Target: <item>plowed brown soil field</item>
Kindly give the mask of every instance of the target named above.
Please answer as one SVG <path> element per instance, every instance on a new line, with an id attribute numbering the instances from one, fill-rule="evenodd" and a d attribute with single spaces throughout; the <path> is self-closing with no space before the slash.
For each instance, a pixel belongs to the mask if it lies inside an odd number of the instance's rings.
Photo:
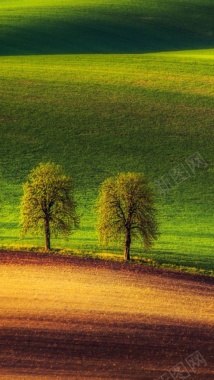
<path id="1" fill-rule="evenodd" d="M 21 252 L 0 252 L 0 379 L 10 380 L 93 379 L 116 379 L 175 380 L 179 379 L 202 380 L 214 380 L 214 329 L 213 278 L 203 277 L 155 269 L 140 265 L 74 257 L 65 257 L 48 254 Z"/>

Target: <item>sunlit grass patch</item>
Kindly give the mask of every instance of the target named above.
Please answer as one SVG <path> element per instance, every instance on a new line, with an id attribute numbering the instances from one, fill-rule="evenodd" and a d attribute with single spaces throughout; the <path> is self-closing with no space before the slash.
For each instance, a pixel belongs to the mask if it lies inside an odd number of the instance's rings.
<path id="1" fill-rule="evenodd" d="M 189 171 L 189 177 L 177 185 L 172 187 L 165 197 L 157 197 L 161 235 L 150 257 L 156 261 L 159 256 L 159 262 L 170 260 L 173 265 L 184 265 L 197 268 L 208 270 L 213 269 L 213 245 L 212 232 L 213 218 L 212 207 L 213 181 L 213 103 L 212 90 L 213 50 L 192 51 L 139 55 L 67 55 L 16 57 L 1 57 L 1 135 L 0 193 L 1 205 L 0 238 L 3 246 L 20 245 L 43 246 L 43 237 L 22 239 L 19 233 L 19 205 L 22 192 L 22 185 L 31 169 L 40 162 L 50 160 L 61 164 L 68 174 L 75 179 L 80 213 L 82 217 L 81 228 L 67 240 L 53 240 L 54 247 L 91 251 L 95 253 L 100 250 L 96 232 L 96 214 L 95 205 L 99 185 L 104 179 L 121 171 L 144 172 L 153 184 L 164 176 L 168 178 L 173 168 L 182 167 Z M 192 173 L 185 161 L 198 152 L 207 165 L 201 165 Z M 136 245 L 132 254 L 146 255 L 141 248 Z M 116 252 L 121 253 L 121 246 L 116 246 Z M 164 256 L 160 252 L 174 252 Z M 198 94 L 201 88 L 206 94 Z"/>

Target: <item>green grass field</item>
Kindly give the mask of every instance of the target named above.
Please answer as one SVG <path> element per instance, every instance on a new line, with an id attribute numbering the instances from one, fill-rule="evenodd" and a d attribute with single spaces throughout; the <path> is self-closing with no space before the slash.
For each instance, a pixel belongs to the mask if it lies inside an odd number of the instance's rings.
<path id="1" fill-rule="evenodd" d="M 162 264 L 181 265 L 209 270 L 214 268 L 213 249 L 213 156 L 213 72 L 214 50 L 208 49 L 212 42 L 211 19 L 212 1 L 181 1 L 147 2 L 140 8 L 140 1 L 132 2 L 91 1 L 86 7 L 83 1 L 60 1 L 55 0 L 51 5 L 49 1 L 35 1 L 33 5 L 26 1 L 2 1 L 0 7 L 1 25 L 0 70 L 0 129 L 1 133 L 0 150 L 0 209 L 1 213 L 0 230 L 1 247 L 43 245 L 42 239 L 19 237 L 19 206 L 23 183 L 29 171 L 41 161 L 51 160 L 61 164 L 69 174 L 75 178 L 80 212 L 83 216 L 80 230 L 75 232 L 68 240 L 60 239 L 53 242 L 56 247 L 71 248 L 95 252 L 120 252 L 120 246 L 99 247 L 95 229 L 96 220 L 95 203 L 99 185 L 107 177 L 122 171 L 133 171 L 144 172 L 154 185 L 164 175 L 167 181 L 177 168 L 186 171 L 176 187 L 171 179 L 170 188 L 165 197 L 160 197 L 156 189 L 161 235 L 152 253 L 145 253 L 137 243 L 132 254 L 153 259 Z M 193 172 L 185 161 L 199 153 L 203 159 Z M 130 54 L 130 52 L 156 51 L 156 53 Z M 131 16 L 146 17 L 143 23 Z M 186 49 L 191 47 L 198 50 L 175 51 L 180 48 Z M 174 46 L 174 51 L 160 52 L 160 50 L 171 50 Z M 118 54 L 93 54 L 110 52 Z M 69 54 L 79 52 L 91 54 Z M 98 32 L 102 26 L 103 34 Z"/>

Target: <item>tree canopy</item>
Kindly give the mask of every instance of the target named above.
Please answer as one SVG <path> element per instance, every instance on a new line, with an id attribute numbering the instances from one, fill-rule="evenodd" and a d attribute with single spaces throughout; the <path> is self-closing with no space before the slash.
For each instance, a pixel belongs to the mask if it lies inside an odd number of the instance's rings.
<path id="1" fill-rule="evenodd" d="M 79 218 L 76 211 L 76 203 L 74 197 L 74 188 L 72 179 L 69 176 L 65 175 L 61 166 L 51 162 L 41 163 L 29 173 L 27 182 L 23 186 L 23 195 L 21 201 L 21 220 L 22 230 L 25 235 L 27 232 L 38 233 L 36 234 L 43 232 L 45 236 L 45 246 L 48 251 L 51 247 L 51 235 L 57 236 L 59 234 L 69 234 L 74 227 L 78 227 L 79 223 Z"/>
<path id="2" fill-rule="evenodd" d="M 143 242 L 145 248 L 149 249 L 158 235 L 158 230 L 156 216 L 156 212 L 152 190 L 150 187 L 149 183 L 143 174 L 137 173 L 121 173 L 117 176 L 106 179 L 101 186 L 97 202 L 98 216 L 98 231 L 101 243 L 107 243 L 111 240 L 124 240 L 124 258 L 129 261 L 130 257 L 130 248 L 132 240 L 139 237 Z"/>

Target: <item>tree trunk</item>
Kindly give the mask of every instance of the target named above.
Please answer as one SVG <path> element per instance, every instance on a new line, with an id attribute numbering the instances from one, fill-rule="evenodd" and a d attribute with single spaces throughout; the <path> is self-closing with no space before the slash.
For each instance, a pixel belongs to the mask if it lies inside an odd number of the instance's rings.
<path id="1" fill-rule="evenodd" d="M 44 222 L 45 228 L 45 246 L 46 250 L 50 250 L 51 246 L 50 245 L 50 229 L 49 220 L 47 217 Z"/>
<path id="2" fill-rule="evenodd" d="M 124 252 L 124 259 L 126 260 L 130 260 L 130 253 L 131 237 L 131 231 L 130 229 L 126 229 L 125 243 Z"/>

